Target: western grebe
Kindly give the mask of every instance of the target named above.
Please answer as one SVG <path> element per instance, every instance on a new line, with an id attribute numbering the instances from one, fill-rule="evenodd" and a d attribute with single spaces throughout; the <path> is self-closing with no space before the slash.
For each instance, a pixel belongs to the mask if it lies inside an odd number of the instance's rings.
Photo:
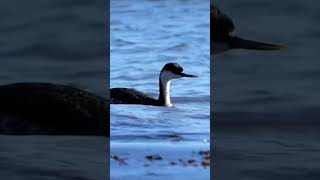
<path id="1" fill-rule="evenodd" d="M 171 80 L 176 79 L 178 79 L 184 77 L 197 77 L 197 76 L 184 73 L 183 74 L 183 69 L 179 64 L 175 63 L 167 63 L 163 68 L 160 73 L 159 78 L 159 98 L 157 99 L 154 98 L 134 89 L 124 88 L 113 88 L 110 90 L 110 94 L 111 104 L 141 104 L 145 105 L 164 106 L 172 106 L 170 96 L 170 84 Z"/>
<path id="2" fill-rule="evenodd" d="M 212 5 L 211 4 L 210 11 L 210 18 L 211 24 L 210 22 L 211 40 L 211 54 L 216 54 L 233 49 L 240 49 L 263 50 L 278 50 L 284 48 L 283 46 L 261 42 L 243 39 L 235 35 L 235 27 L 233 22 L 231 18 L 224 14 L 216 7 Z"/>
<path id="3" fill-rule="evenodd" d="M 4 85 L 0 86 L 0 134 L 22 134 L 20 135 L 33 134 L 60 135 L 86 135 L 109 136 L 109 123 L 108 119 L 109 115 L 108 111 L 107 100 L 79 89 L 67 86 L 45 83 L 17 83 L 15 84 Z"/>

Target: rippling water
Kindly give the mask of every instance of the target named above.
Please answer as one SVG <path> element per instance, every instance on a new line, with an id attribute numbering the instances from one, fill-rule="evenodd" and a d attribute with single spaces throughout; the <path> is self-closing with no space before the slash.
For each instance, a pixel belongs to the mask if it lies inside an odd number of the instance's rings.
<path id="1" fill-rule="evenodd" d="M 111 58 L 110 63 L 111 79 L 111 87 L 127 87 L 136 89 L 158 98 L 158 84 L 160 71 L 165 64 L 171 62 L 179 63 L 183 67 L 185 72 L 199 76 L 200 77 L 192 79 L 174 80 L 171 84 L 171 95 L 174 107 L 170 108 L 135 105 L 111 105 L 111 153 L 129 158 L 129 167 L 134 168 L 132 159 L 139 159 L 143 160 L 145 155 L 153 152 L 162 155 L 166 158 L 179 159 L 183 154 L 192 156 L 192 152 L 200 149 L 208 150 L 210 138 L 210 89 L 209 20 L 209 1 L 200 1 L 192 0 L 186 1 L 174 0 L 156 1 L 152 0 L 134 1 L 120 1 L 112 0 L 111 5 L 111 42 Z M 136 164 L 140 169 L 136 169 L 130 178 L 137 179 L 144 177 L 148 179 L 157 179 L 172 173 L 164 168 L 162 173 L 157 172 L 158 165 L 145 168 L 142 162 Z M 122 168 L 114 162 L 111 166 L 111 179 L 117 179 L 128 174 L 120 172 Z M 200 178 L 209 179 L 209 170 L 203 171 L 199 167 L 190 174 Z M 175 178 L 183 179 L 187 176 L 183 173 L 189 168 L 176 168 Z M 141 147 L 148 146 L 150 150 L 143 153 L 136 153 Z M 166 148 L 160 148 L 155 144 L 163 144 Z M 195 146 L 184 145 L 188 142 Z M 147 174 L 144 169 L 154 175 Z M 136 142 L 142 146 L 135 146 Z"/>
<path id="2" fill-rule="evenodd" d="M 108 69 L 106 65 L 106 54 L 105 45 L 107 41 L 105 29 L 105 14 L 107 6 L 101 1 L 81 0 L 77 1 L 69 0 L 55 0 L 41 1 L 37 0 L 23 1 L 14 0 L 6 2 L 0 1 L 1 12 L 0 37 L 0 85 L 9 83 L 22 82 L 47 82 L 71 85 L 104 96 L 108 85 L 104 86 Z M 96 137 L 56 136 L 0 136 L 0 173 L 1 179 L 13 180 L 20 179 L 63 179 L 67 180 L 74 179 L 107 179 L 107 141 L 103 138 Z"/>
<path id="3" fill-rule="evenodd" d="M 313 7 L 318 3 L 308 1 L 304 2 L 298 1 L 282 1 L 275 3 L 260 0 L 258 4 L 250 1 L 241 0 L 226 2 L 219 1 L 218 5 L 234 19 L 237 29 L 237 33 L 245 37 L 279 43 L 283 44 L 287 46 L 287 50 L 276 52 L 261 52 L 235 51 L 216 57 L 216 81 L 217 93 L 215 94 L 217 107 L 216 112 L 226 117 L 239 115 L 246 118 L 245 122 L 270 124 L 270 119 L 277 123 L 286 124 L 296 124 L 319 123 L 320 114 L 316 111 L 320 105 L 320 95 L 317 93 L 320 87 L 318 81 L 318 72 L 320 68 L 319 53 L 317 46 L 319 38 L 317 31 L 319 30 L 318 17 L 318 9 Z M 238 121 L 234 118 L 224 118 L 224 123 L 231 124 Z M 268 115 L 273 118 L 267 118 Z M 261 116 L 264 120 L 260 120 Z"/>
<path id="4" fill-rule="evenodd" d="M 233 176 L 239 179 L 319 179 L 318 169 L 319 165 L 319 153 L 318 133 L 320 100 L 319 87 L 319 74 L 320 66 L 318 45 L 319 37 L 319 2 L 313 1 L 296 1 L 283 0 L 275 2 L 263 0 L 254 2 L 250 0 L 238 0 L 222 1 L 218 0 L 214 2 L 226 13 L 233 18 L 238 35 L 252 39 L 260 40 L 286 45 L 287 49 L 282 51 L 268 52 L 260 52 L 236 50 L 214 57 L 216 90 L 213 95 L 216 99 L 213 113 L 216 120 L 212 124 L 215 131 L 215 137 L 214 164 L 213 168 L 217 179 L 229 179 Z"/>
<path id="5" fill-rule="evenodd" d="M 106 153 L 107 145 L 105 138 L 78 136 L 0 136 L 1 147 L 0 156 L 0 168 L 1 166 L 0 176 L 5 179 L 11 180 L 28 179 L 41 180 L 45 179 L 60 180 L 80 179 L 81 180 L 94 180 L 107 179 L 107 165 L 106 161 L 107 157 Z"/>
<path id="6" fill-rule="evenodd" d="M 104 3 L 98 3 L 87 0 L 83 0 L 76 2 L 69 0 L 60 0 L 56 1 L 50 0 L 45 2 L 34 0 L 23 2 L 15 0 L 8 2 L 0 2 L 1 8 L 1 12 L 0 17 L 2 21 L 0 28 L 1 37 L 0 42 L 1 46 L 0 55 L 1 59 L 0 84 L 28 81 L 33 81 L 52 82 L 66 84 L 70 84 L 92 92 L 104 95 L 107 88 L 100 85 L 105 83 L 107 72 L 105 57 L 107 52 L 104 50 L 106 41 L 104 12 L 106 12 Z"/>

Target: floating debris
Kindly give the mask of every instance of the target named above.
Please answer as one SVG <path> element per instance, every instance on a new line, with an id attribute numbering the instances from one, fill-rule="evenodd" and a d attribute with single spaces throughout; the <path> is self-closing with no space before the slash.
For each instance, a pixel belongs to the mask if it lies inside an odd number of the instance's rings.
<path id="1" fill-rule="evenodd" d="M 202 161 L 201 165 L 205 168 L 209 168 L 210 166 L 210 160 L 205 160 L 203 161 Z"/>
<path id="2" fill-rule="evenodd" d="M 118 162 L 120 166 L 121 165 L 127 165 L 127 161 L 126 163 L 125 159 L 118 157 L 120 156 L 115 155 L 110 157 L 112 158 L 110 159 L 112 159 Z"/>
<path id="3" fill-rule="evenodd" d="M 170 160 L 172 161 L 168 160 L 167 161 L 171 166 L 175 166 L 179 165 L 185 167 L 191 167 L 189 166 L 197 167 L 201 166 L 204 168 L 210 168 L 210 150 L 205 150 L 207 151 L 192 152 L 192 158 L 197 158 L 195 159 L 186 159 Z M 153 161 L 157 161 L 164 160 L 164 158 L 162 156 L 158 155 L 149 155 L 145 156 L 145 159 L 152 162 Z M 128 165 L 127 160 L 116 155 L 112 156 L 110 156 L 111 158 L 112 159 L 119 163 L 119 165 Z M 149 167 L 153 165 L 149 163 L 151 162 L 146 162 L 142 165 L 145 167 Z M 200 159 L 199 157 L 200 154 Z"/>
<path id="4" fill-rule="evenodd" d="M 162 160 L 163 158 L 159 155 L 149 155 L 145 157 L 146 159 L 151 161 L 156 160 Z"/>
<path id="5" fill-rule="evenodd" d="M 171 160 L 170 165 L 174 166 L 178 164 L 174 161 L 172 161 Z"/>
<path id="6" fill-rule="evenodd" d="M 200 150 L 199 155 L 201 155 L 203 160 L 201 164 L 202 167 L 206 168 L 210 168 L 210 150 L 206 151 L 201 151 Z"/>
<path id="7" fill-rule="evenodd" d="M 210 160 L 210 156 L 207 156 L 203 157 L 203 159 L 208 160 Z"/>
<path id="8" fill-rule="evenodd" d="M 202 156 L 210 156 L 210 150 L 206 151 L 201 151 L 198 153 Z"/>
<path id="9" fill-rule="evenodd" d="M 188 160 L 187 163 L 190 165 L 197 167 L 198 165 L 196 161 L 197 160 L 190 159 L 192 160 Z"/>

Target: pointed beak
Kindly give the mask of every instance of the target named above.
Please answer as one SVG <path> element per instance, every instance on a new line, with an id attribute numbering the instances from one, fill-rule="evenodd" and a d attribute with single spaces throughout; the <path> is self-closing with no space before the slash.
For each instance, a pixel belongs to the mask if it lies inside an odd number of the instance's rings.
<path id="1" fill-rule="evenodd" d="M 189 74 L 183 73 L 179 74 L 183 77 L 189 77 L 193 78 L 197 77 L 197 76 Z"/>
<path id="2" fill-rule="evenodd" d="M 231 39 L 230 44 L 231 48 L 236 49 L 243 49 L 260 50 L 278 50 L 283 49 L 286 47 L 279 45 L 271 44 L 267 43 L 254 41 L 243 39 L 239 37 L 236 36 Z"/>

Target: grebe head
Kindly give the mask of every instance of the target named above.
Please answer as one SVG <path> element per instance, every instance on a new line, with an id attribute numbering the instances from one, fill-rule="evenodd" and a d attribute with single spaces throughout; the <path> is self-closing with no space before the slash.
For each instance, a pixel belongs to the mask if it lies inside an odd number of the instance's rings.
<path id="1" fill-rule="evenodd" d="M 165 65 L 161 71 L 160 76 L 160 89 L 159 87 L 160 92 L 159 96 L 159 100 L 162 105 L 168 106 L 172 106 L 170 96 L 170 84 L 171 80 L 176 79 L 178 79 L 184 77 L 197 77 L 197 76 L 189 74 L 183 73 L 183 69 L 179 64 L 175 63 L 169 63 Z"/>
<path id="2" fill-rule="evenodd" d="M 160 79 L 164 81 L 169 81 L 174 79 L 178 79 L 184 77 L 197 77 L 197 76 L 189 74 L 183 73 L 183 69 L 179 64 L 175 63 L 169 63 L 165 65 L 161 71 L 160 75 Z"/>
<path id="3" fill-rule="evenodd" d="M 235 32 L 235 26 L 231 18 L 226 15 L 220 11 L 217 7 L 213 6 L 210 6 L 210 19 L 211 23 L 210 26 L 211 50 L 211 54 L 217 54 L 228 50 L 235 49 L 261 50 L 278 50 L 285 49 L 285 46 L 274 44 L 256 41 L 245 39 L 242 38 L 237 36 Z"/>

